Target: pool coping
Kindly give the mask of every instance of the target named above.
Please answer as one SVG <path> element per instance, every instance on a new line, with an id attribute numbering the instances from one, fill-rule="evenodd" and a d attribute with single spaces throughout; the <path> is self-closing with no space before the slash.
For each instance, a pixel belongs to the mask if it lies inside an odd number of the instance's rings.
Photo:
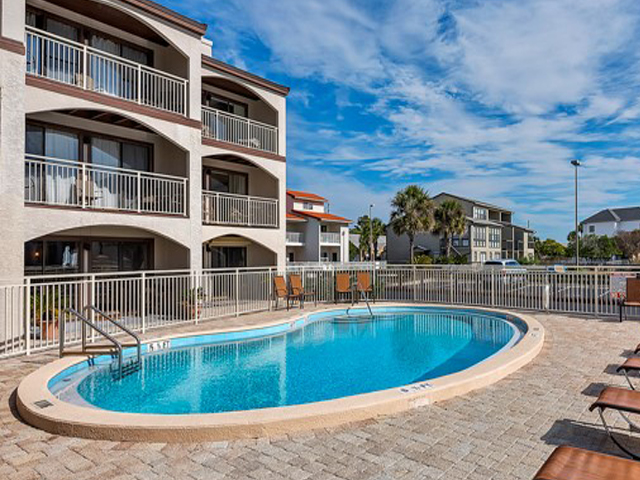
<path id="1" fill-rule="evenodd" d="M 17 390 L 17 409 L 22 418 L 31 425 L 51 433 L 86 438 L 119 441 L 169 442 L 215 441 L 275 436 L 308 430 L 327 428 L 392 414 L 446 400 L 490 385 L 513 373 L 534 359 L 543 348 L 545 332 L 541 324 L 530 315 L 499 309 L 462 305 L 449 305 L 422 303 L 378 303 L 375 307 L 430 307 L 460 310 L 468 309 L 502 314 L 516 317 L 527 325 L 527 331 L 513 348 L 500 352 L 465 370 L 431 380 L 369 393 L 306 404 L 232 412 L 180 415 L 138 414 L 117 412 L 79 406 L 58 399 L 48 388 L 50 380 L 69 367 L 87 360 L 89 356 L 68 357 L 56 360 L 40 368 L 23 379 Z M 310 315 L 335 310 L 344 310 L 344 306 L 331 306 L 309 313 L 301 312 L 299 316 L 274 320 L 249 326 L 209 329 L 196 332 L 162 336 L 143 342 L 147 344 L 169 339 L 230 332 L 239 332 L 289 324 Z"/>

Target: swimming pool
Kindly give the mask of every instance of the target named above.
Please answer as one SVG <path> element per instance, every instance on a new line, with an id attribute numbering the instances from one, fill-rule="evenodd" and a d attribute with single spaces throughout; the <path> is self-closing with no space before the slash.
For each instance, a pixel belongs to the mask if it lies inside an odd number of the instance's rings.
<path id="1" fill-rule="evenodd" d="M 93 367 L 85 362 L 63 372 L 48 383 L 51 391 L 64 401 L 97 409 L 143 414 L 178 415 L 229 412 L 307 404 L 421 383 L 427 389 L 429 380 L 465 370 L 516 344 L 523 336 L 526 326 L 508 315 L 477 310 L 428 307 L 374 308 L 372 319 L 361 309 L 349 315 L 343 310 L 313 314 L 288 324 L 242 332 L 173 339 L 164 344 L 147 346 L 141 369 L 121 378 L 115 377 L 109 357 L 100 358 Z"/>

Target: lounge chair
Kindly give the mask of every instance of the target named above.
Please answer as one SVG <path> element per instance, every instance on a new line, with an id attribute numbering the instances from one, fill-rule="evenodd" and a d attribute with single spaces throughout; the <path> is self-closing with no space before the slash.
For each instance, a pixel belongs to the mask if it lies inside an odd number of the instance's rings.
<path id="1" fill-rule="evenodd" d="M 287 310 L 289 310 L 293 300 L 298 300 L 300 303 L 302 297 L 293 293 L 288 289 L 286 281 L 284 276 L 275 276 L 274 279 L 274 285 L 275 307 L 277 310 L 279 301 L 281 298 L 285 301 Z"/>
<path id="2" fill-rule="evenodd" d="M 604 414 L 605 410 L 610 409 L 617 411 L 626 422 L 634 429 L 639 430 L 640 427 L 628 418 L 627 414 L 636 414 L 640 415 L 640 392 L 616 387 L 606 387 L 600 394 L 598 398 L 589 408 L 590 411 L 597 409 L 605 430 L 613 442 L 625 453 L 636 460 L 640 460 L 640 456 L 632 452 L 619 441 L 607 423 Z"/>
<path id="3" fill-rule="evenodd" d="M 554 451 L 532 480 L 627 480 L 640 478 L 640 463 L 631 460 L 566 446 L 562 446 L 555 449 Z"/>
<path id="4" fill-rule="evenodd" d="M 623 314 L 626 314 L 626 307 L 640 307 L 640 278 L 628 278 L 626 282 L 626 297 L 621 300 L 619 308 L 620 308 L 619 319 L 621 323 L 623 319 Z M 640 348 L 640 344 L 636 351 L 637 352 Z"/>
<path id="5" fill-rule="evenodd" d="M 635 386 L 633 385 L 629 376 L 629 372 L 640 372 L 640 358 L 636 357 L 632 357 L 627 359 L 624 363 L 617 368 L 616 372 L 623 372 L 627 381 L 629 385 L 632 390 L 636 390 Z"/>
<path id="6" fill-rule="evenodd" d="M 289 276 L 289 282 L 291 289 L 291 294 L 298 296 L 301 300 L 301 306 L 304 307 L 304 302 L 307 297 L 312 297 L 314 301 L 314 305 L 317 305 L 317 297 L 315 291 L 310 291 L 305 289 L 302 283 L 302 276 L 297 274 L 293 274 Z"/>
<path id="7" fill-rule="evenodd" d="M 358 294 L 364 293 L 368 295 L 369 299 L 372 299 L 375 304 L 375 295 L 372 281 L 372 277 L 370 272 L 357 272 L 356 290 Z"/>
<path id="8" fill-rule="evenodd" d="M 352 300 L 354 294 L 351 282 L 351 277 L 349 273 L 337 273 L 335 279 L 335 292 L 334 299 L 336 304 L 340 296 L 347 294 L 351 294 Z"/>

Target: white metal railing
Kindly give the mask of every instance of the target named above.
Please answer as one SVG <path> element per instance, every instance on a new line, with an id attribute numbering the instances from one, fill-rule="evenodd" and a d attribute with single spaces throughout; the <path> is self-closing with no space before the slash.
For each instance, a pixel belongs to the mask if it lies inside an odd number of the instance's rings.
<path id="1" fill-rule="evenodd" d="M 304 244 L 304 234 L 300 232 L 286 232 L 286 240 L 287 244 Z"/>
<path id="2" fill-rule="evenodd" d="M 41 156 L 27 155 L 25 162 L 25 204 L 37 204 L 100 210 L 114 210 L 118 211 L 187 216 L 188 180 L 185 178 L 127 169 L 102 166 Z"/>
<path id="3" fill-rule="evenodd" d="M 299 273 L 306 289 L 316 292 L 319 302 L 334 303 L 336 273 L 349 273 L 354 279 L 357 271 L 367 271 L 372 275 L 375 299 L 382 301 L 465 305 L 603 316 L 618 315 L 618 303 L 611 293 L 615 276 L 639 272 L 640 268 L 636 267 L 621 270 L 594 268 L 554 272 L 540 268 L 514 270 L 508 273 L 499 269 L 473 268 L 469 266 L 455 267 L 408 266 L 360 264 L 356 266 L 335 265 L 331 268 L 291 266 L 280 272 L 273 268 L 261 268 L 191 271 L 159 271 L 27 277 L 21 284 L 0 285 L 0 356 L 25 353 L 57 346 L 61 321 L 66 323 L 66 341 L 80 343 L 82 326 L 64 315 L 66 308 L 83 309 L 87 305 L 94 305 L 130 329 L 143 332 L 152 328 L 209 320 L 252 312 L 266 311 L 273 308 L 273 278 L 275 274 Z M 93 317 L 98 326 L 109 333 L 118 333 L 112 325 Z M 629 316 L 639 316 L 640 308 L 628 308 Z"/>
<path id="4" fill-rule="evenodd" d="M 208 191 L 202 193 L 202 218 L 204 224 L 217 225 L 228 225 L 279 228 L 279 208 L 277 199 Z"/>
<path id="5" fill-rule="evenodd" d="M 321 232 L 320 235 L 320 242 L 321 244 L 330 245 L 339 245 L 340 243 L 340 233 L 332 232 Z"/>
<path id="6" fill-rule="evenodd" d="M 143 105 L 187 116 L 188 80 L 68 39 L 56 35 L 27 25 L 26 30 L 26 74 L 41 77 L 127 100 Z"/>
<path id="7" fill-rule="evenodd" d="M 203 137 L 221 141 L 276 154 L 278 153 L 278 128 L 274 126 L 208 107 L 202 105 L 202 133 Z"/>

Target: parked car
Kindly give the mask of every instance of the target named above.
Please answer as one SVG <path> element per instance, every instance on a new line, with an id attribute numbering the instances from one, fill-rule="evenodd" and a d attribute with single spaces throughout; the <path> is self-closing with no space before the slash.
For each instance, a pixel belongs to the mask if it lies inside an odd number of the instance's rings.
<path id="1" fill-rule="evenodd" d="M 526 282 L 526 277 L 527 269 L 514 259 L 494 259 L 485 262 L 483 265 L 486 269 L 494 269 L 500 272 L 500 279 L 503 284 L 514 284 Z"/>

